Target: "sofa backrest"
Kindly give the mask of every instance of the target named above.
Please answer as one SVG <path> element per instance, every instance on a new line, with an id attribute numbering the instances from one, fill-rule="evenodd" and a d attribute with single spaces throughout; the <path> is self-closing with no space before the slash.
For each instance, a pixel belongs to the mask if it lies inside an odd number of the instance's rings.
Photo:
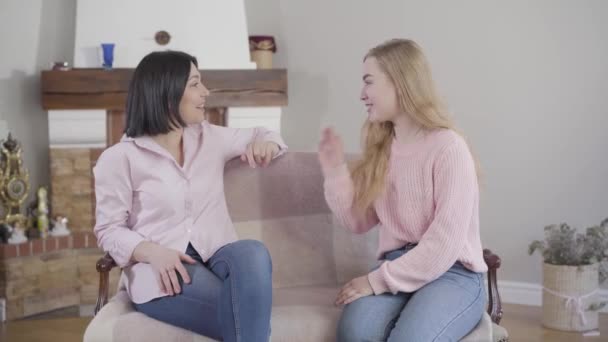
<path id="1" fill-rule="evenodd" d="M 274 161 L 269 167 L 252 169 L 238 159 L 227 163 L 224 181 L 227 204 L 232 219 L 241 239 L 255 239 L 264 242 L 270 252 L 273 262 L 273 283 L 276 288 L 318 285 L 335 285 L 367 273 L 375 263 L 374 255 L 377 244 L 377 232 L 361 235 L 354 235 L 338 224 L 325 202 L 323 190 L 323 179 L 316 153 L 302 152 L 289 152 Z"/>

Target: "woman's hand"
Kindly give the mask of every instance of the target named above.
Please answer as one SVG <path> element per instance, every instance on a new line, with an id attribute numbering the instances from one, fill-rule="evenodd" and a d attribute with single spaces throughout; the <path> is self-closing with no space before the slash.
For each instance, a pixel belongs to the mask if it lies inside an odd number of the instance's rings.
<path id="1" fill-rule="evenodd" d="M 325 128 L 322 133 L 321 140 L 318 149 L 318 155 L 323 174 L 326 176 L 333 170 L 345 163 L 343 144 L 341 138 L 334 132 L 332 128 Z"/>
<path id="2" fill-rule="evenodd" d="M 277 143 L 269 141 L 255 141 L 252 143 L 248 144 L 247 148 L 245 153 L 241 155 L 241 161 L 248 162 L 251 167 L 254 168 L 259 165 L 264 167 L 268 165 L 273 158 L 277 155 L 280 149 L 279 145 Z"/>
<path id="3" fill-rule="evenodd" d="M 352 280 L 343 286 L 339 294 L 335 303 L 337 305 L 345 305 L 350 303 L 360 298 L 374 294 L 373 290 L 370 284 L 367 276 L 362 276 Z"/>
<path id="4" fill-rule="evenodd" d="M 182 261 L 186 262 L 190 264 L 195 264 L 196 262 L 193 258 L 185 254 L 172 249 L 166 248 L 154 243 L 144 241 L 137 245 L 133 253 L 133 257 L 136 261 L 149 263 L 158 275 L 159 283 L 161 290 L 167 294 L 172 295 L 180 293 L 181 289 L 176 272 L 179 272 L 185 284 L 191 282 L 190 278 L 185 268 L 182 263 Z"/>

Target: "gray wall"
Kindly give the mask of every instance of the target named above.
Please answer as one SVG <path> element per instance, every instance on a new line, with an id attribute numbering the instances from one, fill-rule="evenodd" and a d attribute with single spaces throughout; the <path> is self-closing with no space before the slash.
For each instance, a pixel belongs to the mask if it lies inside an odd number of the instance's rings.
<path id="1" fill-rule="evenodd" d="M 269 34 L 278 37 L 275 67 L 289 68 L 289 107 L 284 110 L 283 132 L 291 146 L 297 149 L 315 150 L 321 125 L 333 124 L 343 136 L 349 150 L 358 151 L 360 127 L 364 119 L 364 110 L 358 99 L 361 82 L 361 60 L 367 49 L 389 38 L 398 37 L 412 38 L 421 44 L 429 57 L 438 86 L 460 126 L 469 137 L 482 163 L 485 185 L 483 190 L 481 208 L 482 236 L 485 246 L 498 252 L 504 261 L 499 279 L 539 283 L 541 278 L 540 258 L 526 255 L 529 241 L 542 237 L 542 229 L 546 224 L 565 221 L 580 227 L 596 224 L 608 214 L 608 41 L 608 2 L 600 0 L 578 1 L 563 0 L 515 1 L 505 2 L 474 0 L 468 1 L 320 1 L 245 0 L 250 34 Z"/>
<path id="2" fill-rule="evenodd" d="M 31 185 L 31 200 L 36 187 L 49 184 L 48 133 L 48 122 L 46 112 L 42 110 L 40 103 L 40 71 L 49 68 L 53 61 L 72 61 L 74 41 L 74 31 L 76 0 L 54 0 L 50 1 L 36 0 L 1 0 L 0 5 L 0 31 L 3 37 L 0 50 L 0 139 L 5 139 L 7 129 L 22 143 L 25 166 L 29 169 Z"/>

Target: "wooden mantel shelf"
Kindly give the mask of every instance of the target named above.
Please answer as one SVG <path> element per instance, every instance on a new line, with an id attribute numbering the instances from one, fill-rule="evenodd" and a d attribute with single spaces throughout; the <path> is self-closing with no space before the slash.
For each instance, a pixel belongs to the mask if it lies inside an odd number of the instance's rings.
<path id="1" fill-rule="evenodd" d="M 42 71 L 41 77 L 42 99 L 42 107 L 46 110 L 77 109 L 91 109 L 124 110 L 128 88 L 134 69 L 120 68 L 109 70 L 94 68 L 78 68 L 65 71 Z M 283 69 L 240 69 L 238 70 L 201 70 L 204 84 L 210 89 L 211 93 L 207 101 L 207 106 L 219 108 L 224 107 L 287 106 L 287 71 Z"/>
<path id="2" fill-rule="evenodd" d="M 107 147 L 119 141 L 124 131 L 125 119 L 124 111 L 126 103 L 127 93 L 134 69 L 126 68 L 117 68 L 110 70 L 95 68 L 78 68 L 65 71 L 53 70 L 41 72 L 41 106 L 46 110 L 102 109 L 107 111 L 106 122 Z M 278 107 L 287 105 L 287 71 L 283 69 L 234 69 L 232 70 L 201 70 L 204 83 L 211 93 L 206 102 L 206 118 L 210 123 L 226 126 L 227 120 L 226 107 Z"/>

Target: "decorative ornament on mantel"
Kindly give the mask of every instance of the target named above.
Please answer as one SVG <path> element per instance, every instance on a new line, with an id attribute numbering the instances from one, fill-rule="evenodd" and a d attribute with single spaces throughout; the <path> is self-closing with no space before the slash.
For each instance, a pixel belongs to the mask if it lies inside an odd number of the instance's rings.
<path id="1" fill-rule="evenodd" d="M 71 233 L 67 226 L 68 220 L 65 216 L 58 215 L 54 221 L 54 224 L 50 232 L 50 235 L 55 237 L 66 236 L 71 234 Z"/>
<path id="2" fill-rule="evenodd" d="M 277 51 L 274 37 L 272 36 L 252 35 L 254 36 L 249 36 L 249 42 L 251 57 L 252 61 L 256 62 L 258 69 L 272 69 L 272 62 L 273 54 Z"/>
<path id="3" fill-rule="evenodd" d="M 67 71 L 71 69 L 69 62 L 65 61 L 59 61 L 51 64 L 51 69 L 54 70 L 63 71 Z"/>
<path id="4" fill-rule="evenodd" d="M 12 231 L 9 240 L 8 238 L 8 243 L 11 244 L 18 244 L 23 243 L 28 241 L 26 234 L 25 228 L 20 221 L 17 221 L 12 229 Z"/>
<path id="5" fill-rule="evenodd" d="M 38 188 L 37 195 L 37 206 L 35 211 L 36 217 L 36 227 L 40 233 L 40 237 L 45 238 L 48 236 L 49 228 L 49 220 L 48 213 L 49 215 L 48 196 L 48 190 L 43 186 Z"/>
<path id="6" fill-rule="evenodd" d="M 9 133 L 8 138 L 0 141 L 0 201 L 2 209 L 2 214 L 0 218 L 0 222 L 13 226 L 18 223 L 22 226 L 26 225 L 27 219 L 21 212 L 21 207 L 23 203 L 27 198 L 30 186 L 29 181 L 29 173 L 23 165 L 21 144 Z"/>

